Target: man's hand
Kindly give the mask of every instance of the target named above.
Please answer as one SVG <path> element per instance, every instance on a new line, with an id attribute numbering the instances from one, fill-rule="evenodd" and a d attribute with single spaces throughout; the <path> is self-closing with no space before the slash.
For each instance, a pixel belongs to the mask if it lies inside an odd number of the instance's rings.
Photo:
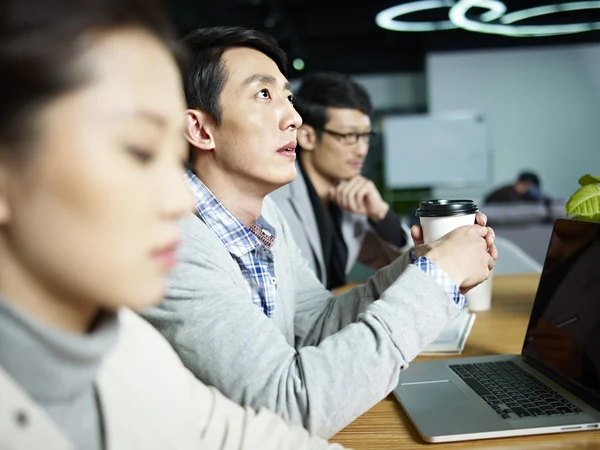
<path id="1" fill-rule="evenodd" d="M 379 222 L 384 218 L 389 210 L 389 204 L 383 200 L 374 183 L 370 180 L 360 175 L 357 175 L 352 178 L 341 182 L 336 186 L 331 189 L 330 196 L 331 200 L 337 204 L 342 209 L 361 215 L 366 215 L 372 222 Z"/>
<path id="2" fill-rule="evenodd" d="M 418 257 L 424 255 L 418 253 L 426 250 L 419 250 L 416 248 L 424 244 L 422 229 L 420 225 L 413 225 L 411 229 L 411 236 L 413 240 L 415 248 L 415 255 Z M 498 258 L 498 253 L 494 243 L 495 239 L 495 233 L 492 228 L 488 228 L 488 233 L 485 238 L 490 256 L 495 260 L 499 259 Z M 476 224 L 485 227 L 487 223 L 487 216 L 479 211 L 476 215 Z"/>
<path id="3" fill-rule="evenodd" d="M 477 213 L 476 219 L 477 225 L 459 227 L 440 239 L 427 245 L 423 244 L 422 228 L 417 225 L 412 227 L 411 234 L 415 244 L 415 257 L 425 256 L 430 259 L 451 277 L 464 293 L 488 278 L 490 270 L 492 270 L 498 257 L 498 253 L 494 243 L 495 236 L 493 229 L 486 227 L 487 217 L 481 213 Z"/>
<path id="4" fill-rule="evenodd" d="M 487 279 L 490 271 L 495 267 L 495 260 L 488 251 L 486 239 L 489 229 L 478 225 L 469 225 L 459 227 L 438 240 L 422 247 L 429 247 L 424 255 L 448 274 L 456 283 L 464 293 Z"/>
<path id="5" fill-rule="evenodd" d="M 413 225 L 411 229 L 411 235 L 413 239 L 415 247 L 424 244 L 422 229 L 420 225 Z M 477 212 L 476 215 L 475 223 L 483 227 L 487 226 L 487 216 L 481 212 Z M 485 237 L 488 241 L 488 247 L 491 248 L 494 242 L 495 235 L 492 229 L 490 228 L 491 233 L 489 237 Z"/>

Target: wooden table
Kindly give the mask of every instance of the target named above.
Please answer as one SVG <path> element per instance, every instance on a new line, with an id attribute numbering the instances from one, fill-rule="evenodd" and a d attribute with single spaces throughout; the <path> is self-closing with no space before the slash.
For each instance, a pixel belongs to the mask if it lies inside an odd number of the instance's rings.
<path id="1" fill-rule="evenodd" d="M 394 397 L 389 396 L 329 440 L 357 450 L 400 449 L 410 449 L 428 447 L 434 450 L 451 448 L 506 449 L 600 449 L 600 431 L 582 432 L 461 442 L 445 444 L 431 444 L 424 442 Z M 521 347 L 539 279 L 539 275 L 506 275 L 495 277 L 493 281 L 493 298 L 491 310 L 477 313 L 477 317 L 463 353 L 460 357 L 513 353 L 520 353 Z M 435 359 L 431 357 L 417 357 L 417 360 Z"/>

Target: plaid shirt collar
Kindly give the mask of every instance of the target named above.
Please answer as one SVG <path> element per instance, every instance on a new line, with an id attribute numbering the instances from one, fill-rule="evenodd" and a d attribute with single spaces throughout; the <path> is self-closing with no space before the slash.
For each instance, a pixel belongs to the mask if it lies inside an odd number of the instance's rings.
<path id="1" fill-rule="evenodd" d="M 240 257 L 263 245 L 271 249 L 276 239 L 276 231 L 262 216 L 248 228 L 237 219 L 212 193 L 193 172 L 188 171 L 184 176 L 187 183 L 193 195 L 196 211 L 200 217 L 213 231 L 227 248 L 229 252 L 235 256 Z"/>

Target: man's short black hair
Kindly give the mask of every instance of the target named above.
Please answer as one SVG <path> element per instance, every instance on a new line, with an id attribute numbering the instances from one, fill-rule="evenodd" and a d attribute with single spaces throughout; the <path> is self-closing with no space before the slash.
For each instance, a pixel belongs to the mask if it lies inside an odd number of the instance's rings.
<path id="1" fill-rule="evenodd" d="M 533 172 L 525 171 L 527 172 L 521 172 L 518 177 L 517 181 L 522 182 L 528 182 L 533 184 L 538 187 L 540 187 L 540 180 L 538 176 Z"/>
<path id="2" fill-rule="evenodd" d="M 184 42 L 192 52 L 191 59 L 185 74 L 185 91 L 188 108 L 200 110 L 208 114 L 220 125 L 222 118 L 222 112 L 219 99 L 227 78 L 227 74 L 222 63 L 222 54 L 230 48 L 251 48 L 261 52 L 273 60 L 283 75 L 287 77 L 287 59 L 285 53 L 273 37 L 265 33 L 256 30 L 239 27 L 211 27 L 198 29 L 185 36 Z"/>
<path id="3" fill-rule="evenodd" d="M 347 75 L 331 72 L 309 74 L 304 77 L 295 98 L 295 106 L 304 123 L 313 127 L 320 138 L 326 124 L 329 119 L 326 108 L 330 107 L 356 109 L 369 116 L 372 114 L 372 103 L 366 90 Z"/>

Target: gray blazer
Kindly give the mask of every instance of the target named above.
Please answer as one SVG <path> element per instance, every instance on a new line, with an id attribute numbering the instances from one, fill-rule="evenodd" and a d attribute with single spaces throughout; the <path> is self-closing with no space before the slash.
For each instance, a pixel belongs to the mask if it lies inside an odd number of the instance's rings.
<path id="1" fill-rule="evenodd" d="M 303 426 L 323 437 L 330 437 L 381 400 L 397 385 L 400 372 L 460 312 L 449 296 L 430 276 L 411 264 L 408 252 L 393 263 L 375 274 L 366 284 L 334 297 L 318 280 L 303 257 L 281 212 L 270 198 L 265 198 L 262 215 L 278 231 L 272 248 L 277 290 L 273 317 L 267 318 L 253 302 L 248 286 L 237 263 L 213 231 L 196 215 L 189 215 L 181 223 L 183 241 L 179 253 L 180 262 L 171 275 L 165 301 L 144 315 L 168 340 L 194 374 L 207 384 L 215 386 L 231 399 L 241 404 L 267 408 L 281 415 L 286 421 Z"/>
<path id="2" fill-rule="evenodd" d="M 271 198 L 275 201 L 283 213 L 291 229 L 297 243 L 313 272 L 322 274 L 320 278 L 323 284 L 327 284 L 326 271 L 320 236 L 314 212 L 309 196 L 307 185 L 298 166 L 298 175 L 294 181 L 270 194 Z M 350 272 L 357 260 L 366 266 L 375 269 L 381 268 L 389 264 L 403 252 L 413 245 L 408 228 L 400 222 L 399 226 L 405 229 L 408 238 L 407 243 L 404 247 L 398 248 L 388 243 L 379 237 L 370 225 L 368 219 L 364 216 L 344 211 L 342 218 L 342 235 L 348 250 L 348 258 L 346 268 L 346 275 Z"/>

